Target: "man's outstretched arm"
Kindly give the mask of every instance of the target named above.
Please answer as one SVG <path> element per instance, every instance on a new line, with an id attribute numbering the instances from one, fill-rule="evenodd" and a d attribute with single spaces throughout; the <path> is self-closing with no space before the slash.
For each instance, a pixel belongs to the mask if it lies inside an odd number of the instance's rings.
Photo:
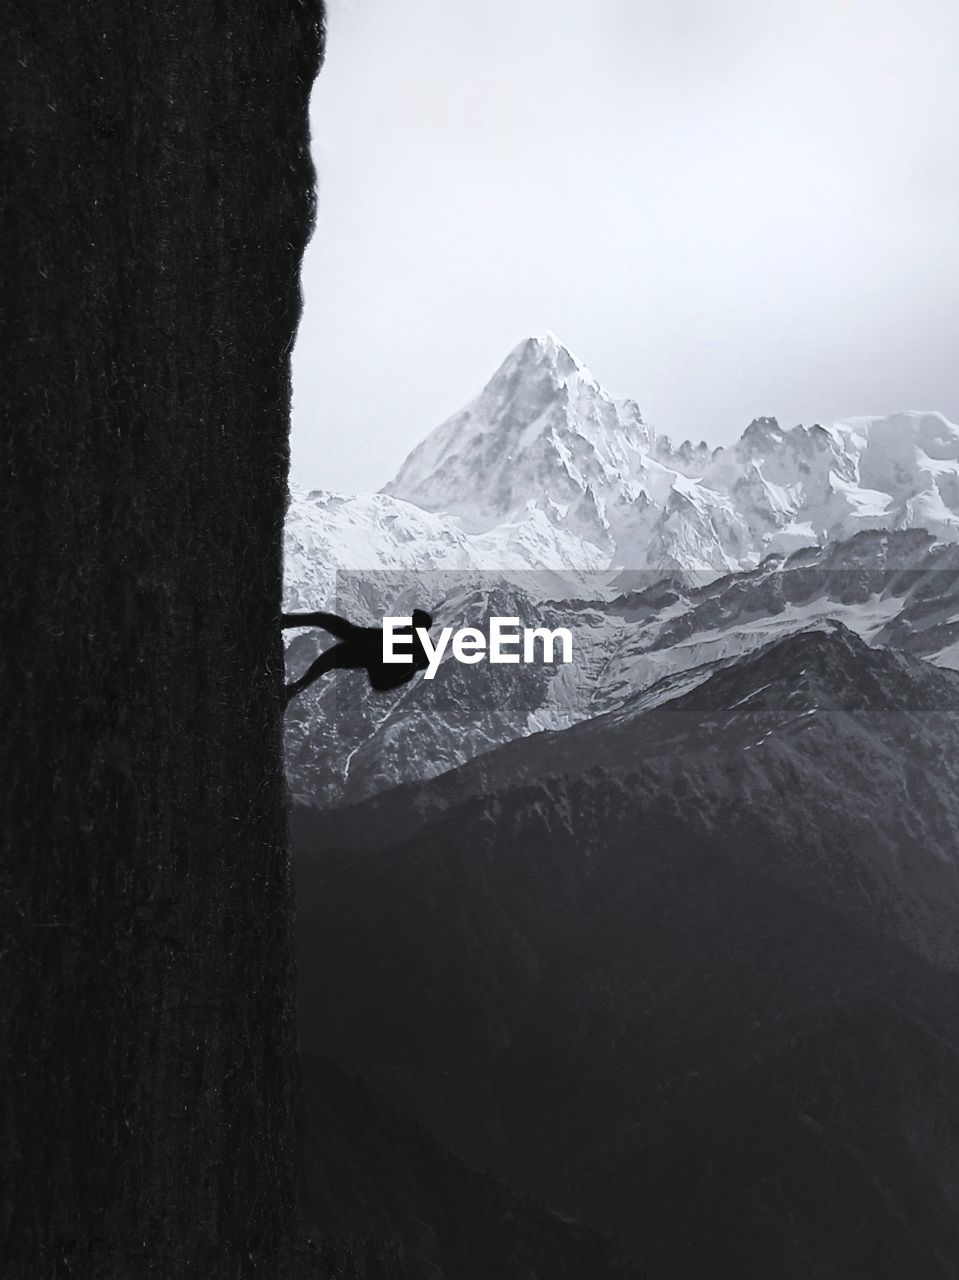
<path id="1" fill-rule="evenodd" d="M 339 639 L 348 639 L 359 629 L 353 624 L 338 616 L 330 613 L 317 611 L 317 612 L 281 614 L 281 628 L 285 629 L 297 627 L 320 627 Z"/>

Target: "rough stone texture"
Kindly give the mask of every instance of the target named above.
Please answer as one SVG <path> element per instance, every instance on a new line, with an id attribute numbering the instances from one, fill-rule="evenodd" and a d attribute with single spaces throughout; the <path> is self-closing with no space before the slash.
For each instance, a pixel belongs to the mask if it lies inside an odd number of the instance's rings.
<path id="1" fill-rule="evenodd" d="M 4 1275 L 11 1278 L 289 1275 L 283 1255 L 294 1235 L 296 1082 L 289 933 L 290 905 L 281 752 L 280 555 L 286 488 L 290 350 L 299 311 L 298 266 L 314 213 L 306 104 L 323 45 L 320 0 L 71 4 L 18 0 L 5 6 L 2 84 L 2 431 L 3 795 L 2 945 L 4 954 L 2 1187 Z"/>

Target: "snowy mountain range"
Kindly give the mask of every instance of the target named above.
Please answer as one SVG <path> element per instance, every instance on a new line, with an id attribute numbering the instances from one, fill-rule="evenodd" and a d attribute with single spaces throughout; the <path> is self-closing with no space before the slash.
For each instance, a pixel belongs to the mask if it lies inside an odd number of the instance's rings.
<path id="1" fill-rule="evenodd" d="M 777 1275 L 953 1278 L 959 1250 L 959 926 L 959 429 L 934 412 L 786 429 L 764 417 L 728 449 L 673 443 L 650 428 L 633 402 L 616 400 L 549 334 L 517 346 L 477 399 L 425 438 L 381 494 L 297 494 L 287 524 L 288 604 L 335 608 L 356 620 L 428 606 L 437 625 L 485 627 L 493 615 L 572 632 L 569 665 L 442 663 L 435 676 L 380 695 L 361 672 L 337 671 L 289 704 L 285 739 L 297 897 L 300 1045 L 363 1077 L 467 1163 L 539 1196 L 569 1224 L 594 1223 L 621 1241 L 651 1275 L 749 1277 Z M 289 634 L 288 669 L 298 674 L 327 639 L 307 629 Z"/>
<path id="2" fill-rule="evenodd" d="M 490 616 L 519 616 L 527 626 L 566 627 L 573 633 L 573 662 L 565 666 L 464 666 L 444 660 L 434 681 L 414 683 L 387 699 L 371 691 L 362 674 L 319 683 L 291 705 L 287 721 L 287 768 L 293 795 L 302 802 L 325 806 L 363 798 L 402 782 L 437 776 L 514 739 L 565 728 L 595 718 L 637 713 L 682 698 L 717 672 L 790 635 L 842 625 L 871 646 L 897 650 L 946 668 L 959 669 L 959 545 L 937 542 L 923 530 L 877 531 L 821 548 L 802 549 L 785 558 L 771 554 L 761 565 L 696 585 L 647 573 L 646 584 L 609 598 L 543 600 L 497 574 L 462 576 L 460 590 L 445 598 L 437 622 L 485 627 Z M 290 644 L 290 669 L 301 670 L 317 652 L 317 635 L 303 632 Z M 424 579 L 411 573 L 399 595 L 410 597 Z M 402 589 L 401 574 L 390 580 Z"/>
<path id="3" fill-rule="evenodd" d="M 419 681 L 387 699 L 371 693 L 362 674 L 319 683 L 291 706 L 287 723 L 287 766 L 293 794 L 306 803 L 326 805 L 361 799 L 398 783 L 440 775 L 513 739 L 680 698 L 722 668 L 787 635 L 840 622 L 870 644 L 897 649 L 959 669 L 959 430 L 937 413 L 911 413 L 782 431 L 772 418 L 756 420 L 728 450 L 672 443 L 649 428 L 633 401 L 616 401 L 553 335 L 529 339 L 513 351 L 476 400 L 425 438 L 382 493 L 349 497 L 327 493 L 295 494 L 287 521 L 287 601 L 290 608 L 333 607 L 360 621 L 417 605 L 430 608 L 438 624 L 484 626 L 490 616 L 518 616 L 526 626 L 566 626 L 574 633 L 574 661 L 569 667 L 471 667 L 446 660 L 429 688 Z M 293 634 L 287 655 L 291 671 L 300 671 L 317 652 L 319 636 Z"/>
<path id="4" fill-rule="evenodd" d="M 783 430 L 772 417 L 751 422 L 735 446 L 714 449 L 685 442 L 677 447 L 645 422 L 636 402 L 612 397 L 578 358 L 549 333 L 525 340 L 512 351 L 477 398 L 430 433 L 413 451 L 381 493 L 347 496 L 324 492 L 294 493 L 287 525 L 288 604 L 317 607 L 331 597 L 334 569 L 652 570 L 663 573 L 721 573 L 755 567 L 768 555 L 848 538 L 863 528 L 925 528 L 940 541 L 959 541 L 959 429 L 936 412 L 912 412 Z"/>

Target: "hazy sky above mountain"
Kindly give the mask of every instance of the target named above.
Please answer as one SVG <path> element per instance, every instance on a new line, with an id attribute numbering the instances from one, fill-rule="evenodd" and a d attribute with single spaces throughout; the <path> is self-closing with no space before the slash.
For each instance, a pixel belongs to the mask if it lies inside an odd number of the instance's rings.
<path id="1" fill-rule="evenodd" d="M 937 408 L 959 421 L 959 5 L 949 0 L 473 0 L 330 0 L 327 62 L 313 95 L 313 128 L 319 187 L 318 229 L 303 267 L 305 310 L 294 355 L 293 478 L 312 487 L 369 490 L 386 482 L 418 439 L 473 396 L 518 340 L 548 327 L 581 356 L 611 393 L 636 398 L 649 422 L 674 437 L 728 443 L 755 415 L 775 414 L 784 425 L 909 408 Z"/>

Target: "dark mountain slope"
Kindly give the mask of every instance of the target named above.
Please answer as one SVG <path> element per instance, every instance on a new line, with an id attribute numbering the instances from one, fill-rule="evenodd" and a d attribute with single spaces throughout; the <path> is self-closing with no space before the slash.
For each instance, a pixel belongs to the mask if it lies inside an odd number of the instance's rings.
<path id="1" fill-rule="evenodd" d="M 388 1105 L 358 1077 L 319 1057 L 304 1055 L 305 1101 L 308 1115 L 307 1194 L 311 1232 L 324 1241 L 320 1251 L 328 1258 L 337 1257 L 336 1241 L 347 1239 L 353 1257 L 368 1255 L 367 1273 L 413 1280 L 589 1280 L 640 1280 L 637 1268 L 615 1263 L 610 1243 L 583 1226 L 562 1220 L 531 1198 L 510 1193 L 489 1174 L 475 1172 L 442 1147 L 421 1126 Z"/>
<path id="2" fill-rule="evenodd" d="M 926 952 L 952 964 L 959 956 L 959 675 L 881 648 L 873 649 L 838 623 L 826 630 L 800 633 L 745 657 L 680 698 L 646 710 L 646 700 L 564 730 L 520 739 L 425 784 L 408 784 L 314 822 L 332 849 L 376 851 L 448 823 L 455 829 L 482 816 L 481 835 L 494 822 L 498 839 L 504 835 L 497 818 L 506 793 L 513 799 L 513 825 L 540 812 L 547 831 L 567 830 L 576 822 L 586 850 L 605 848 L 614 832 L 636 832 L 656 814 L 725 838 L 736 850 L 735 859 L 792 880 L 798 888 L 831 904 L 838 900 L 871 923 L 881 920 Z M 776 841 L 771 857 L 759 856 L 756 830 Z"/>
<path id="3" fill-rule="evenodd" d="M 958 746 L 955 676 L 866 646 L 839 630 L 796 636 L 734 665 L 666 708 L 616 716 L 510 745 L 430 784 L 388 792 L 355 814 L 296 814 L 299 886 L 303 1035 L 343 1062 L 357 1066 L 467 1158 L 625 1238 L 660 1276 L 951 1276 L 959 1264 L 959 1004 L 954 763 Z"/>

